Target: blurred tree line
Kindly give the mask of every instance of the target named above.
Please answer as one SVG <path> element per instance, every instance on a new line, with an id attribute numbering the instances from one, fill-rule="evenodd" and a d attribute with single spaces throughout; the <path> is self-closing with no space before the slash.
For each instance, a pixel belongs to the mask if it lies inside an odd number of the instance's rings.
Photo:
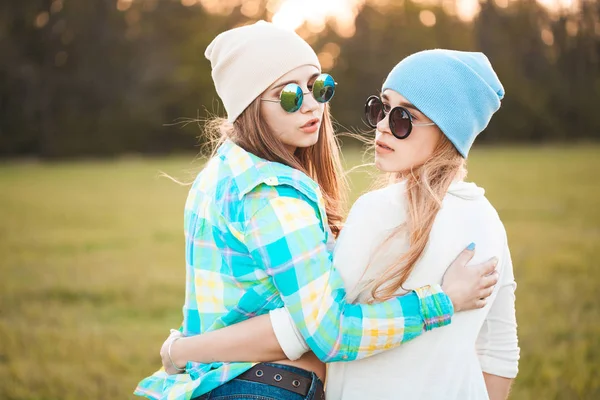
<path id="1" fill-rule="evenodd" d="M 182 117 L 207 117 L 207 111 L 223 114 L 211 80 L 209 63 L 203 56 L 206 45 L 221 31 L 260 19 L 270 19 L 267 0 L 259 0 L 259 7 L 250 13 L 238 1 L 229 6 L 222 0 L 216 11 L 186 0 L 30 0 L 1 2 L 0 10 L 0 157 L 33 155 L 48 158 L 90 155 L 108 155 L 125 152 L 164 153 L 179 150 L 195 150 L 200 131 L 196 125 L 172 124 Z M 488 142 L 523 142 L 597 140 L 600 136 L 600 2 L 583 0 L 577 12 L 551 13 L 533 0 L 507 1 L 490 0 L 480 3 L 481 10 L 472 21 L 466 23 L 448 11 L 447 6 L 398 1 L 368 1 L 356 16 L 354 35 L 340 35 L 332 18 L 321 31 L 314 34 L 306 24 L 298 30 L 313 46 L 327 69 L 340 84 L 331 106 L 342 131 L 365 129 L 362 119 L 363 102 L 368 95 L 377 93 L 388 71 L 405 56 L 419 50 L 438 47 L 486 52 L 506 88 L 507 93 L 501 109 L 481 139 Z"/>

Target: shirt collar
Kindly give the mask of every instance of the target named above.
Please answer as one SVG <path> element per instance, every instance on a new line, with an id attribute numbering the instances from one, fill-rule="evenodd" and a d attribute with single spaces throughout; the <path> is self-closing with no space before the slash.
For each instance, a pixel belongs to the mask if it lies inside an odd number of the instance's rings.
<path id="1" fill-rule="evenodd" d="M 229 139 L 228 139 L 217 149 L 217 155 L 228 162 L 229 167 L 233 174 L 233 178 L 238 188 L 240 199 L 257 186 L 263 183 L 271 186 L 275 186 L 284 184 L 294 187 L 310 199 L 315 202 L 322 204 L 323 199 L 318 184 L 304 173 L 286 165 L 276 162 L 269 161 L 259 157 L 245 150 Z"/>

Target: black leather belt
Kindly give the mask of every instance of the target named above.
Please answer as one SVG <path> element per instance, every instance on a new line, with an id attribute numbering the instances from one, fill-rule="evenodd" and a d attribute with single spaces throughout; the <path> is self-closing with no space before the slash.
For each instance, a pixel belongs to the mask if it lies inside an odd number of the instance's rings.
<path id="1" fill-rule="evenodd" d="M 261 383 L 291 391 L 305 397 L 309 392 L 312 382 L 312 378 L 301 375 L 284 369 L 271 366 L 264 363 L 259 363 L 249 370 L 237 377 L 239 379 Z M 318 387 L 314 399 L 324 399 L 324 394 L 322 384 L 318 380 Z"/>

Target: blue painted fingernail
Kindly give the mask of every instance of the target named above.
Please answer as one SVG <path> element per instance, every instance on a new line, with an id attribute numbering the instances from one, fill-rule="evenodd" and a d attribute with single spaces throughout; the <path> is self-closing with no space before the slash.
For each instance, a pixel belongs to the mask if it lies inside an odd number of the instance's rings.
<path id="1" fill-rule="evenodd" d="M 473 251 L 475 248 L 475 243 L 473 242 L 469 244 L 467 248 L 467 250 Z"/>

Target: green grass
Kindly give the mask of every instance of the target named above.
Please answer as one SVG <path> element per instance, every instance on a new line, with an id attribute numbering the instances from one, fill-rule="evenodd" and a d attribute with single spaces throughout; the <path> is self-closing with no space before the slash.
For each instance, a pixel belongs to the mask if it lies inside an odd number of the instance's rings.
<path id="1" fill-rule="evenodd" d="M 157 176 L 160 170 L 188 180 L 202 165 L 188 157 L 157 159 L 127 159 L 109 162 L 73 162 L 56 164 L 12 163 L 0 165 L 0 399 L 101 399 L 130 397 L 136 382 L 159 366 L 158 350 L 170 327 L 179 326 L 184 290 L 184 265 L 182 213 L 187 189 Z M 517 305 L 521 351 L 520 373 L 514 385 L 511 399 L 600 399 L 600 178 L 599 145 L 571 148 L 475 148 L 469 163 L 470 179 L 485 187 L 489 196 L 507 227 L 518 286 Z M 367 188 L 371 179 L 364 169 L 352 173 L 354 199 Z M 360 162 L 360 153 L 349 150 L 346 155 L 350 166 Z"/>

